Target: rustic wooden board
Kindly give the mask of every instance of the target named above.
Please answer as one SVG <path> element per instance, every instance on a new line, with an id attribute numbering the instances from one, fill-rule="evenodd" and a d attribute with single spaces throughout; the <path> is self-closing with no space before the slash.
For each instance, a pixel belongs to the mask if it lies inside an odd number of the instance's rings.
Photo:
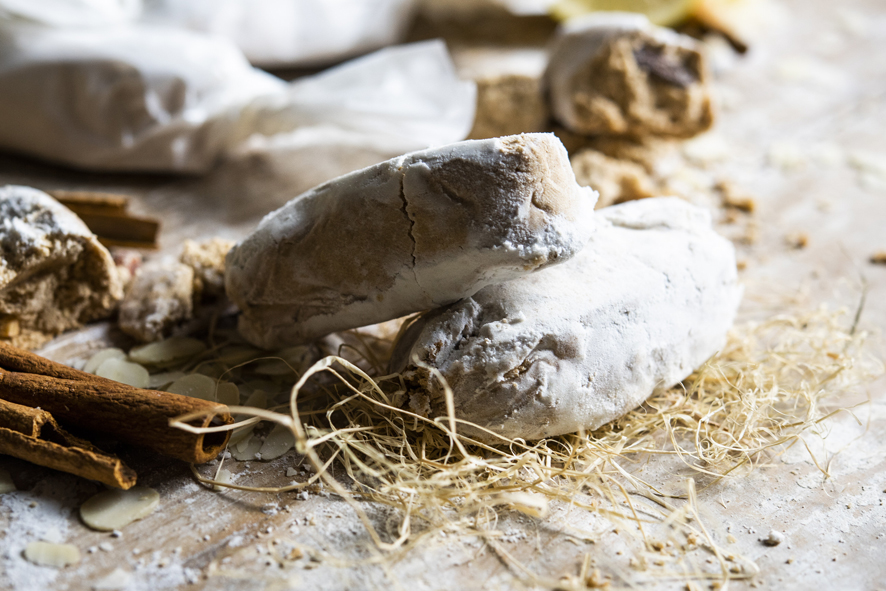
<path id="1" fill-rule="evenodd" d="M 886 74 L 882 57 L 886 33 L 886 8 L 879 0 L 856 0 L 844 3 L 792 0 L 779 3 L 788 18 L 755 43 L 750 54 L 718 77 L 724 106 L 714 134 L 728 151 L 708 164 L 710 173 L 734 180 L 757 197 L 759 240 L 739 247 L 748 297 L 742 312 L 747 317 L 789 310 L 786 301 L 801 292 L 806 301 L 856 305 L 865 281 L 869 289 L 861 323 L 874 330 L 886 330 L 886 267 L 868 264 L 870 254 L 886 248 Z M 519 573 L 489 546 L 475 540 L 440 539 L 386 567 L 356 560 L 373 558 L 370 541 L 344 501 L 326 494 L 211 492 L 193 480 L 186 465 L 121 447 L 118 452 L 140 474 L 140 482 L 161 492 L 161 508 L 150 517 L 126 527 L 120 538 L 87 529 L 77 518 L 76 507 L 99 489 L 97 485 L 3 457 L 0 466 L 12 472 L 20 492 L 0 496 L 0 587 L 14 589 L 87 589 L 117 568 L 131 573 L 126 589 L 385 589 L 520 588 Z M 700 492 L 704 520 L 720 543 L 755 560 L 761 573 L 733 587 L 886 589 L 886 384 L 881 380 L 870 388 L 870 403 L 855 410 L 862 424 L 845 414 L 833 420 L 826 440 L 809 439 L 814 450 L 830 460 L 832 478 L 825 480 L 805 454 L 794 448 L 750 476 L 721 482 Z M 243 235 L 273 203 L 222 202 L 189 192 L 187 182 L 169 178 L 78 173 L 11 156 L 0 157 L 0 183 L 23 183 L 47 189 L 94 189 L 134 194 L 136 213 L 164 212 L 163 252 L 175 252 L 183 238 Z M 628 557 L 638 549 L 635 532 L 615 529 L 607 520 L 559 506 L 545 522 L 518 515 L 504 517 L 502 547 L 533 570 L 552 578 L 577 573 L 586 554 L 621 587 L 638 576 Z M 19 556 L 25 541 L 46 537 L 76 544 L 84 554 L 80 564 L 60 571 L 28 565 Z M 284 475 L 301 460 L 291 453 L 273 462 L 232 464 L 238 483 L 277 485 L 308 477 Z M 55 358 L 81 357 L 108 342 L 127 342 L 110 328 L 99 326 L 58 342 L 48 350 Z M 689 472 L 674 459 L 652 458 L 641 474 L 652 484 L 670 483 Z M 352 561 L 349 565 L 290 554 L 294 543 Z M 757 540 L 773 528 L 787 533 L 787 542 L 771 549 Z M 808 234 L 808 247 L 797 250 L 786 239 L 797 231 Z M 566 527 L 589 532 L 597 541 L 589 543 L 563 533 Z M 672 579 L 651 582 L 655 589 L 684 588 Z M 372 518 L 384 524 L 388 515 L 381 507 L 368 507 Z M 275 553 L 293 558 L 282 562 L 267 557 Z"/>

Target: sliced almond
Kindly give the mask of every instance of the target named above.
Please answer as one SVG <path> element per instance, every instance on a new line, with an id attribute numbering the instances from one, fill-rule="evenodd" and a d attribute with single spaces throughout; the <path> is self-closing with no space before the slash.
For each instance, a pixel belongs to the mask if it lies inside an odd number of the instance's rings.
<path id="1" fill-rule="evenodd" d="M 216 401 L 216 380 L 200 374 L 192 374 L 183 377 L 172 383 L 167 389 L 168 392 L 211 401 Z"/>
<path id="2" fill-rule="evenodd" d="M 257 459 L 256 455 L 260 450 L 262 446 L 262 442 L 258 438 L 253 435 L 251 435 L 244 439 L 236 445 L 231 448 L 229 448 L 232 455 L 237 461 L 249 461 Z"/>
<path id="3" fill-rule="evenodd" d="M 159 494 L 155 490 L 145 487 L 134 487 L 126 491 L 116 489 L 104 491 L 95 495 L 82 504 L 80 508 L 80 516 L 84 523 L 91 528 L 100 531 L 111 531 L 120 529 L 132 522 L 143 518 L 151 514 L 159 503 Z"/>
<path id="4" fill-rule="evenodd" d="M 234 383 L 223 381 L 217 384 L 216 395 L 218 402 L 230 406 L 235 405 L 239 405 L 240 401 L 240 394 L 239 389 Z"/>
<path id="5" fill-rule="evenodd" d="M 293 447 L 295 443 L 295 439 L 291 430 L 282 425 L 277 424 L 267 437 L 264 442 L 259 451 L 262 460 L 271 460 L 279 457 L 283 455 Z"/>
<path id="6" fill-rule="evenodd" d="M 41 541 L 37 541 L 28 543 L 24 551 L 24 556 L 28 561 L 38 565 L 59 568 L 80 562 L 80 553 L 78 547 L 71 544 L 59 544 Z"/>
<path id="7" fill-rule="evenodd" d="M 99 351 L 92 356 L 86 363 L 83 369 L 84 372 L 95 374 L 97 369 L 106 361 L 110 359 L 126 359 L 126 353 L 122 350 L 118 348 L 107 348 Z"/>
<path id="8" fill-rule="evenodd" d="M 148 344 L 134 349 L 129 353 L 130 360 L 141 364 L 157 366 L 164 365 L 195 356 L 205 351 L 206 345 L 197 339 L 181 337 L 174 337 L 165 340 Z"/>
<path id="9" fill-rule="evenodd" d="M 148 371 L 141 365 L 118 358 L 109 358 L 102 362 L 95 372 L 97 376 L 106 378 L 138 388 L 148 388 L 150 381 L 150 377 Z"/>

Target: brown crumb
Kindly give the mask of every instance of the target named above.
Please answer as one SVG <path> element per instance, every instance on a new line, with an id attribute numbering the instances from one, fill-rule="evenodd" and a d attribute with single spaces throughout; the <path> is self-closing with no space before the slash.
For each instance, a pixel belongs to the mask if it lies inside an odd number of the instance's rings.
<path id="1" fill-rule="evenodd" d="M 878 251 L 870 256 L 869 261 L 872 264 L 886 265 L 886 250 L 882 251 Z"/>
<path id="2" fill-rule="evenodd" d="M 721 196 L 721 202 L 724 207 L 741 211 L 747 213 L 753 213 L 756 209 L 756 202 L 754 198 L 746 194 L 741 190 L 731 181 L 724 180 L 717 183 L 714 188 Z"/>
<path id="3" fill-rule="evenodd" d="M 788 235 L 786 238 L 787 243 L 793 248 L 798 249 L 803 249 L 807 247 L 809 242 L 809 236 L 804 232 L 798 232 Z"/>
<path id="4" fill-rule="evenodd" d="M 748 265 L 747 261 L 745 260 L 738 260 L 736 264 L 736 266 L 737 270 L 741 271 L 746 269 Z"/>
<path id="5" fill-rule="evenodd" d="M 17 337 L 21 334 L 21 327 L 18 319 L 14 316 L 9 315 L 7 316 L 0 316 L 0 338 L 11 339 Z"/>
<path id="6" fill-rule="evenodd" d="M 198 242 L 186 240 L 180 257 L 180 262 L 192 268 L 194 272 L 194 292 L 203 295 L 207 295 L 211 297 L 217 297 L 225 293 L 225 257 L 234 245 L 233 241 L 220 238 L 214 238 Z"/>
<path id="7" fill-rule="evenodd" d="M 583 149 L 570 159 L 578 183 L 583 186 L 589 186 L 599 192 L 599 199 L 596 207 L 599 208 L 628 201 L 652 197 L 657 194 L 655 183 L 642 165 L 634 162 L 613 158 L 593 149 Z"/>

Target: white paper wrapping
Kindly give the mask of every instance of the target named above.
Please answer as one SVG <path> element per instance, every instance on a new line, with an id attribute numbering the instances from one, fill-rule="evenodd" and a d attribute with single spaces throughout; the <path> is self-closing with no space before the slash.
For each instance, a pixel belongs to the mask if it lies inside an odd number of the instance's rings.
<path id="1" fill-rule="evenodd" d="M 58 27 L 92 27 L 130 22 L 138 18 L 141 13 L 141 0 L 0 0 L 0 18 L 25 20 Z"/>
<path id="2" fill-rule="evenodd" d="M 226 155 L 224 162 L 203 178 L 188 182 L 184 190 L 210 198 L 220 203 L 237 202 L 239 210 L 249 215 L 262 215 L 308 189 L 334 178 L 405 153 L 460 141 L 466 137 L 473 123 L 476 100 L 475 83 L 458 79 L 444 44 L 437 40 L 385 49 L 292 84 L 288 99 L 297 107 L 286 111 L 285 107 L 265 117 L 269 123 L 290 114 L 292 131 L 270 135 L 255 134 Z"/>
<path id="3" fill-rule="evenodd" d="M 400 42 L 410 21 L 414 0 L 144 0 L 144 21 L 215 34 L 229 39 L 241 48 L 251 63 L 265 67 L 323 65 Z"/>
<path id="4" fill-rule="evenodd" d="M 126 25 L 98 28 L 48 27 L 11 18 L 0 22 L 0 147 L 58 162 L 88 169 L 203 173 L 222 156 L 236 150 L 250 137 L 275 135 L 318 126 L 332 127 L 364 146 L 403 144 L 407 150 L 456 141 L 466 136 L 473 118 L 475 91 L 471 83 L 459 81 L 444 46 L 434 42 L 389 49 L 290 85 L 250 66 L 236 46 L 223 39 L 187 31 L 143 25 Z"/>

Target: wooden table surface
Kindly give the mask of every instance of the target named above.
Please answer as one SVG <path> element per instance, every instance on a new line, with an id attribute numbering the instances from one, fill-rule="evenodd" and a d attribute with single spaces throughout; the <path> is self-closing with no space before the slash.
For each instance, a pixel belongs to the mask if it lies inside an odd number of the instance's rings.
<path id="1" fill-rule="evenodd" d="M 856 306 L 865 282 L 868 290 L 861 325 L 878 332 L 886 328 L 886 266 L 869 264 L 868 257 L 886 246 L 886 5 L 880 0 L 854 0 L 838 4 L 821 0 L 773 2 L 783 17 L 755 39 L 750 53 L 719 73 L 720 121 L 701 145 L 700 170 L 714 178 L 730 178 L 756 197 L 758 238 L 753 244 L 738 244 L 746 292 L 744 318 L 791 310 L 791 301 Z M 87 529 L 76 516 L 79 504 L 100 489 L 97 485 L 3 456 L 0 465 L 12 473 L 20 491 L 0 496 L 0 585 L 4 589 L 89 589 L 117 568 L 129 573 L 125 589 L 435 589 L 524 588 L 519 575 L 501 556 L 478 540 L 442 538 L 389 564 L 338 564 L 332 557 L 353 560 L 373 557 L 368 536 L 343 500 L 325 493 L 272 494 L 208 490 L 193 480 L 186 465 L 121 447 L 121 456 L 139 471 L 139 483 L 158 489 L 162 502 L 154 515 L 126 527 L 119 538 Z M 730 583 L 733 588 L 808 589 L 886 589 L 886 389 L 882 380 L 870 386 L 870 403 L 855 409 L 861 423 L 844 414 L 828 422 L 828 438 L 808 437 L 812 449 L 830 460 L 831 479 L 824 479 L 806 453 L 795 447 L 749 475 L 725 480 L 700 492 L 699 505 L 713 536 L 724 546 L 753 560 L 760 572 L 750 580 Z M 135 211 L 164 212 L 163 251 L 174 252 L 184 237 L 242 236 L 274 203 L 216 202 L 211 195 L 195 195 L 182 180 L 160 177 L 77 173 L 17 157 L 0 156 L 0 183 L 25 183 L 41 188 L 88 188 L 126 191 L 137 196 Z M 586 554 L 601 571 L 613 577 L 613 587 L 686 588 L 678 579 L 644 580 L 628 562 L 638 550 L 636 535 L 598 516 L 556 506 L 545 521 L 508 513 L 502 517 L 503 548 L 537 573 L 554 578 L 577 573 Z M 43 538 L 65 541 L 81 548 L 82 562 L 62 570 L 33 566 L 20 556 L 26 542 Z M 243 484 L 276 485 L 287 483 L 286 468 L 300 462 L 292 452 L 272 462 L 231 463 Z M 56 356 L 84 355 L 107 342 L 107 331 L 101 327 L 86 329 L 75 346 L 70 337 L 50 350 Z M 675 459 L 655 458 L 644 467 L 644 478 L 666 484 L 688 475 Z M 295 543 L 315 548 L 327 558 L 293 560 L 282 564 L 268 557 Z M 758 542 L 772 528 L 786 533 L 786 543 L 770 548 Z M 595 543 L 579 542 L 564 533 L 567 526 L 594 533 Z M 787 238 L 802 232 L 809 238 L 806 248 L 795 249 Z M 389 516 L 383 508 L 367 508 L 379 524 Z"/>

